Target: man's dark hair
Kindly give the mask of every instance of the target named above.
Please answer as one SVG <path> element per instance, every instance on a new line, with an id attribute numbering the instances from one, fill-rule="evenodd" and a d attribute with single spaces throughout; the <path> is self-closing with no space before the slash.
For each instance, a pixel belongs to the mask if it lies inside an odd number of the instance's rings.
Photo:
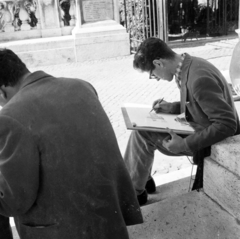
<path id="1" fill-rule="evenodd" d="M 165 42 L 158 38 L 152 37 L 143 41 L 138 48 L 137 52 L 135 54 L 133 64 L 134 69 L 139 69 L 142 71 L 150 72 L 150 71 L 154 70 L 153 60 L 158 59 L 172 59 L 174 58 L 176 54 Z"/>
<path id="2" fill-rule="evenodd" d="M 21 60 L 12 50 L 4 48 L 0 48 L 0 86 L 4 85 L 5 86 L 13 86 L 17 84 L 19 80 L 28 70 L 26 67 L 26 66 Z"/>

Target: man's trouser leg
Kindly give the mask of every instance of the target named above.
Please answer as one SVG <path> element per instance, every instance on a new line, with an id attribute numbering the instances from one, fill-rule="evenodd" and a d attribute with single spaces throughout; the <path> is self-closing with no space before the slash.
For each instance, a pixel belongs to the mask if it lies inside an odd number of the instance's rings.
<path id="1" fill-rule="evenodd" d="M 163 147 L 162 144 L 163 139 L 170 135 L 166 133 L 153 132 L 147 131 L 132 131 L 128 143 L 124 157 L 124 161 L 127 168 L 129 172 L 134 187 L 138 194 L 140 194 L 144 191 L 146 183 L 150 174 L 153 163 L 154 157 L 154 151 L 157 149 L 162 153 L 169 156 L 180 156 L 185 154 L 176 154 L 172 153 Z"/>
<path id="2" fill-rule="evenodd" d="M 0 215 L 0 238 L 3 239 L 13 239 L 11 227 L 9 222 L 9 218 L 4 216 Z"/>

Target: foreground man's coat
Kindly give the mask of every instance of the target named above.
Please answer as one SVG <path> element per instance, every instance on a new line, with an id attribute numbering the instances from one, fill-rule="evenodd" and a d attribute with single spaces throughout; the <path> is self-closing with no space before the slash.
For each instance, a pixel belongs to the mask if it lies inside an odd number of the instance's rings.
<path id="1" fill-rule="evenodd" d="M 112 127 L 97 97 L 95 90 L 89 83 L 75 79 L 55 78 L 42 72 L 35 72 L 28 77 L 20 90 L 3 108 L 0 113 L 0 214 L 7 216 L 14 216 L 17 229 L 21 239 L 79 239 L 83 238 L 90 239 L 123 239 L 128 238 L 126 225 L 142 223 L 142 217 L 132 184 L 122 159 Z"/>

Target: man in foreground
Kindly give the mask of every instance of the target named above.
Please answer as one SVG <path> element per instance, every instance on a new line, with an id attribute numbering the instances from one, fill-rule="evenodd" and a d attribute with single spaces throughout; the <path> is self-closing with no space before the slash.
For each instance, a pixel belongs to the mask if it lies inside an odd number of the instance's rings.
<path id="1" fill-rule="evenodd" d="M 0 102 L 4 105 L 0 113 L 0 214 L 6 217 L 14 217 L 17 230 L 21 239 L 74 239 L 83 238 L 116 239 L 129 238 L 126 225 L 142 223 L 142 216 L 131 181 L 121 156 L 112 127 L 98 99 L 95 89 L 88 83 L 79 79 L 61 78 L 56 78 L 41 71 L 31 73 L 20 59 L 10 50 L 0 48 Z M 5 228 L 0 228 L 0 238 L 4 238 Z M 7 218 L 2 217 L 2 221 L 6 222 Z"/>
<path id="2" fill-rule="evenodd" d="M 193 161 L 198 167 L 195 181 L 192 190 L 202 188 L 203 184 L 203 169 L 204 157 L 209 156 L 212 145 L 228 137 L 240 133 L 239 120 L 228 84 L 219 70 L 204 59 L 193 57 L 186 53 L 181 55 L 177 54 L 171 49 L 161 40 L 157 38 L 147 38 L 139 47 L 135 55 L 133 64 L 135 69 L 145 72 L 149 72 L 150 78 L 154 78 L 158 80 L 162 79 L 171 82 L 175 76 L 176 82 L 180 90 L 181 98 L 180 102 L 167 103 L 165 100 L 160 103 L 154 102 L 153 105 L 155 112 L 159 112 L 175 114 L 185 113 L 185 117 L 195 129 L 195 133 L 188 136 L 178 135 L 170 130 L 166 133 L 162 133 L 143 131 L 133 131 L 130 137 L 125 154 L 124 160 L 130 174 L 134 186 L 137 193 L 140 206 L 147 202 L 148 193 L 153 193 L 156 189 L 154 181 L 150 176 L 154 158 L 154 152 L 156 149 L 165 155 L 174 156 L 186 155 L 193 156 Z"/>

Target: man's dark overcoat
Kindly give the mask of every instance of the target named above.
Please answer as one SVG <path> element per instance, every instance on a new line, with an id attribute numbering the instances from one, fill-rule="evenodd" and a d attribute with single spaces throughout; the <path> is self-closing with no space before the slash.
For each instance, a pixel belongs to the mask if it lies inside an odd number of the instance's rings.
<path id="1" fill-rule="evenodd" d="M 14 217 L 18 233 L 22 239 L 111 239 L 121 239 L 128 238 L 126 225 L 142 223 L 142 216 L 132 184 L 122 159 L 114 133 L 109 120 L 98 99 L 96 91 L 89 83 L 77 79 L 55 78 L 39 70 L 26 78 L 18 93 L 4 106 L 0 113 L 0 214 Z"/>

